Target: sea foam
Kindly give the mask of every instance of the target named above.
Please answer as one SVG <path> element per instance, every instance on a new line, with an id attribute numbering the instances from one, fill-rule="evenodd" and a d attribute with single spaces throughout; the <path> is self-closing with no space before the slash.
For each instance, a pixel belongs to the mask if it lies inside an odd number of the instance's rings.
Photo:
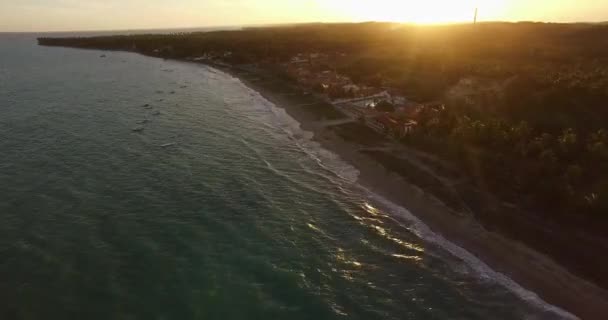
<path id="1" fill-rule="evenodd" d="M 358 189 L 366 199 L 386 210 L 394 217 L 402 220 L 408 224 L 408 229 L 421 239 L 442 249 L 465 263 L 473 275 L 485 281 L 491 281 L 504 287 L 530 305 L 561 319 L 575 320 L 579 318 L 568 312 L 543 300 L 535 293 L 526 289 L 505 275 L 495 271 L 485 263 L 463 248 L 459 247 L 431 229 L 407 209 L 396 204 L 357 183 L 360 172 L 353 166 L 343 160 L 336 154 L 323 148 L 320 143 L 313 140 L 314 136 L 312 132 L 303 130 L 300 123 L 288 114 L 285 109 L 277 106 L 266 99 L 259 93 L 248 87 L 238 79 L 233 77 L 249 94 L 253 98 L 254 106 L 258 108 L 267 110 L 273 117 L 274 121 L 297 146 L 323 169 L 336 175 L 332 181 L 341 185 L 345 183 L 351 184 L 354 189 Z"/>

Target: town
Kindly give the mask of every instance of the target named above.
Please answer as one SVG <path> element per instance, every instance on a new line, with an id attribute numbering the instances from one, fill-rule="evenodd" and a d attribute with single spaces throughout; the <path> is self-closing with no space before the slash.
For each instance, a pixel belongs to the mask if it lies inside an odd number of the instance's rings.
<path id="1" fill-rule="evenodd" d="M 270 61 L 260 61 L 254 64 L 238 65 L 230 62 L 234 54 L 230 51 L 223 52 L 212 52 L 196 57 L 186 58 L 191 61 L 206 63 L 217 66 L 235 68 L 256 74 L 273 70 L 283 78 L 288 80 L 291 86 L 305 95 L 309 95 L 332 106 L 350 119 L 359 121 L 374 131 L 391 139 L 398 140 L 404 139 L 414 131 L 418 124 L 417 120 L 422 110 L 428 110 L 435 112 L 445 107 L 439 102 L 430 102 L 422 103 L 413 101 L 404 95 L 397 89 L 382 85 L 382 81 L 376 86 L 357 83 L 347 76 L 339 73 L 333 66 L 347 54 L 331 54 L 315 52 L 297 54 L 285 62 L 274 64 Z M 156 53 L 162 53 L 162 49 L 157 49 Z"/>

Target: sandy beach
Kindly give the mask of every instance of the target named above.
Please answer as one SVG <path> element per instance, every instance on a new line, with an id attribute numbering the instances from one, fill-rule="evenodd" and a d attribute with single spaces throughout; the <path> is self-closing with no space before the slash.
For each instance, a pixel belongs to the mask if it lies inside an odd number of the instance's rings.
<path id="1" fill-rule="evenodd" d="M 279 107 L 284 108 L 288 114 L 299 122 L 304 130 L 313 132 L 316 140 L 326 149 L 335 153 L 360 171 L 359 184 L 396 204 L 408 209 L 434 231 L 458 246 L 465 249 L 485 263 L 494 270 L 508 277 L 524 288 L 537 294 L 541 299 L 566 311 L 581 319 L 602 320 L 608 315 L 608 291 L 572 273 L 546 256 L 500 233 L 487 231 L 473 216 L 458 212 L 428 192 L 406 180 L 403 176 L 387 169 L 383 164 L 367 154 L 360 151 L 362 147 L 361 142 L 344 138 L 336 128 L 323 124 L 335 116 L 334 110 L 323 111 L 319 112 L 319 108 L 333 108 L 327 105 L 311 103 L 310 97 L 292 92 L 287 92 L 274 81 L 265 80 L 256 75 L 224 67 L 218 67 L 223 71 L 231 74 L 259 93 Z"/>
<path id="2" fill-rule="evenodd" d="M 470 207 L 460 207 L 464 201 L 448 189 L 429 172 L 434 165 L 424 165 L 427 159 L 414 150 L 408 150 L 402 145 L 402 153 L 412 161 L 406 166 L 395 166 L 389 152 L 378 151 L 373 147 L 379 140 L 386 141 L 361 123 L 345 121 L 345 125 L 327 125 L 334 122 L 341 123 L 346 117 L 332 106 L 309 95 L 305 95 L 269 74 L 250 72 L 225 65 L 181 60 L 185 63 L 203 64 L 234 76 L 277 106 L 286 110 L 289 115 L 301 124 L 301 128 L 314 134 L 314 139 L 324 148 L 336 154 L 359 171 L 359 184 L 395 204 L 407 209 L 434 232 L 481 260 L 493 270 L 507 277 L 525 289 L 531 291 L 548 304 L 555 306 L 581 319 L 604 320 L 608 314 L 608 290 L 605 282 L 608 268 L 601 268 L 601 261 L 605 261 L 608 257 L 598 257 L 597 246 L 587 246 L 579 241 L 584 238 L 589 244 L 594 241 L 578 234 L 571 234 L 562 230 L 539 226 L 539 221 L 529 221 L 525 215 L 510 215 L 509 207 L 498 218 Z M 588 276 L 571 270 L 579 264 L 595 272 L 597 276 L 591 282 Z M 555 258 L 563 245 L 568 245 L 567 251 L 561 256 L 562 260 L 557 263 Z M 548 233 L 558 241 L 546 241 L 549 237 L 536 237 L 539 231 Z M 548 248 L 552 255 L 544 254 L 533 248 L 532 243 L 535 247 Z M 588 260 L 581 262 L 571 256 L 573 251 Z M 479 195 L 471 192 L 470 196 L 475 203 Z M 599 264 L 590 265 L 589 260 Z"/>

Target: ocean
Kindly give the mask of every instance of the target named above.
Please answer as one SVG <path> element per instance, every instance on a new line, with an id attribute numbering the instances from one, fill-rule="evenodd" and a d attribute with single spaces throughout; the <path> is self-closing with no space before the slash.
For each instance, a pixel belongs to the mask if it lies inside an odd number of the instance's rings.
<path id="1" fill-rule="evenodd" d="M 0 34 L 0 302 L 0 319 L 468 319 L 559 319 L 566 315 L 485 266 L 482 262 L 431 232 L 406 208 L 398 207 L 357 184 L 357 170 L 322 148 L 283 111 L 230 75 L 202 65 L 151 58 L 127 52 L 106 52 L 37 46 L 34 34 Z"/>

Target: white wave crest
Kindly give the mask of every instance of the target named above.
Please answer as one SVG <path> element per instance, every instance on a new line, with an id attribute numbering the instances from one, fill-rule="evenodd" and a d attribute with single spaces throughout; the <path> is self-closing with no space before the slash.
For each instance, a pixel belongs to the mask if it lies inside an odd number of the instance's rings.
<path id="1" fill-rule="evenodd" d="M 301 128 L 301 124 L 287 113 L 286 109 L 277 106 L 263 97 L 259 93 L 252 91 L 255 104 L 256 107 L 265 109 L 271 112 L 274 121 L 274 125 L 278 127 L 291 139 L 295 142 L 297 147 L 309 157 L 318 163 L 318 165 L 324 169 L 331 172 L 339 178 L 353 184 L 358 180 L 360 172 L 353 166 L 344 161 L 336 154 L 326 149 L 322 148 L 321 144 L 313 140 L 315 134 Z"/>
<path id="2" fill-rule="evenodd" d="M 253 100 L 255 107 L 266 109 L 272 113 L 275 125 L 279 127 L 297 144 L 300 149 L 317 162 L 319 166 L 332 173 L 342 181 L 352 184 L 363 191 L 369 199 L 387 209 L 389 213 L 410 223 L 409 229 L 420 238 L 441 248 L 461 260 L 473 271 L 474 275 L 482 279 L 494 282 L 504 287 L 529 304 L 562 319 L 574 320 L 579 318 L 568 312 L 556 306 L 546 303 L 535 293 L 524 288 L 503 274 L 495 271 L 482 261 L 466 250 L 456 245 L 433 231 L 425 224 L 408 210 L 357 184 L 359 172 L 356 168 L 343 160 L 336 154 L 323 148 L 320 143 L 313 141 L 314 133 L 301 129 L 301 124 L 287 113 L 285 109 L 278 107 L 273 103 L 264 98 L 261 94 L 251 89 L 241 82 L 237 80 L 246 89 Z"/>
<path id="3" fill-rule="evenodd" d="M 474 274 L 483 279 L 492 281 L 504 287 L 529 304 L 537 307 L 544 311 L 549 312 L 562 319 L 574 320 L 579 318 L 568 312 L 556 306 L 549 304 L 543 300 L 535 293 L 524 288 L 508 277 L 501 273 L 495 271 L 482 261 L 466 250 L 445 239 L 444 237 L 434 232 L 418 218 L 407 209 L 396 204 L 362 187 L 373 201 L 380 204 L 387 209 L 392 214 L 412 224 L 409 229 L 420 238 L 445 250 L 454 256 L 462 260 L 467 266 L 473 270 Z"/>

